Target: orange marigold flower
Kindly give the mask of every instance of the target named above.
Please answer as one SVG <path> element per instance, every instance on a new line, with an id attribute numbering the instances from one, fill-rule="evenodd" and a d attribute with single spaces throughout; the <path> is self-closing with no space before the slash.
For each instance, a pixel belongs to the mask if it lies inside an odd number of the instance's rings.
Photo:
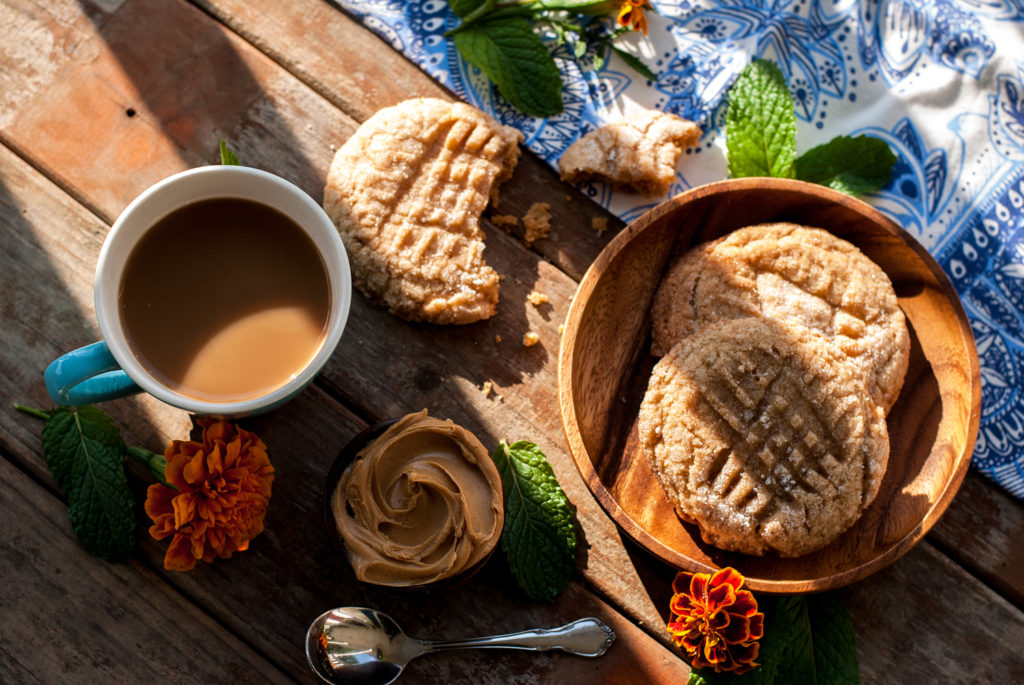
<path id="1" fill-rule="evenodd" d="M 652 9 L 649 0 L 624 0 L 620 6 L 617 21 L 621 26 L 631 28 L 635 31 L 642 31 L 646 37 L 648 31 L 647 19 L 644 11 L 646 9 Z"/>
<path id="2" fill-rule="evenodd" d="M 250 540 L 263 531 L 264 516 L 270 499 L 274 470 L 268 459 L 264 443 L 253 434 L 225 421 L 201 418 L 202 442 L 173 440 L 165 451 L 165 480 L 177 490 L 162 484 L 148 487 L 145 510 L 154 523 L 149 532 L 157 540 L 173 536 L 164 560 L 165 569 L 186 571 L 194 568 L 197 560 L 212 561 L 215 557 L 228 558 L 235 552 L 247 549 Z"/>
<path id="3" fill-rule="evenodd" d="M 741 589 L 745 581 L 744 577 L 733 568 L 727 567 L 712 575 L 701 573 L 679 573 L 674 580 L 671 604 L 672 620 L 667 626 L 676 643 L 685 650 L 694 668 L 712 668 L 717 672 L 745 673 L 758 665 L 755 661 L 763 631 L 764 614 L 759 612 L 756 600 L 750 591 Z"/>

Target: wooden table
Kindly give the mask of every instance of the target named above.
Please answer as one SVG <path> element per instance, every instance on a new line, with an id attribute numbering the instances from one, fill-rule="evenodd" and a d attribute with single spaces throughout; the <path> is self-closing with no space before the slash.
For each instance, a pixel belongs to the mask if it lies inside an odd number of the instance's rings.
<path id="1" fill-rule="evenodd" d="M 42 382 L 42 368 L 61 353 L 99 338 L 92 303 L 92 273 L 107 227 L 135 194 L 172 172 L 217 161 L 218 140 L 225 139 L 245 163 L 288 177 L 319 201 L 332 152 L 375 110 L 413 96 L 452 96 L 361 25 L 327 2 L 252 0 L 1 0 L 0 10 L 0 278 L 2 282 L 0 448 L 0 682 L 314 682 L 303 652 L 303 635 L 312 618 L 335 605 L 370 605 L 392 613 L 412 635 L 450 638 L 555 625 L 591 614 L 613 626 L 619 640 L 597 661 L 555 654 L 468 652 L 418 659 L 402 682 L 533 683 L 582 682 L 684 682 L 688 669 L 663 629 L 674 572 L 622 537 L 585 488 L 568 455 L 555 399 L 559 329 L 580 276 L 621 223 L 599 237 L 590 221 L 605 214 L 528 153 L 503 191 L 499 213 L 522 215 L 535 200 L 551 203 L 554 231 L 531 247 L 485 220 L 488 262 L 504 275 L 498 316 L 484 323 L 460 328 L 409 325 L 356 296 L 342 343 L 314 385 L 279 411 L 244 422 L 267 442 L 277 474 L 265 531 L 244 554 L 184 573 L 163 570 L 165 545 L 144 534 L 148 522 L 139 506 L 140 545 L 128 565 L 111 565 L 81 551 L 70 530 L 64 501 L 41 454 L 40 422 L 13 409 L 14 402 L 51 407 Z M 469 583 L 440 596 L 396 597 L 359 585 L 321 526 L 320 493 L 329 465 L 345 442 L 368 423 L 424 408 L 469 427 L 489 446 L 501 439 L 533 439 L 547 454 L 579 517 L 582 545 L 576 578 L 554 604 L 525 601 L 498 558 Z M 1024 505 L 972 471 L 952 506 L 927 539 L 888 569 L 840 592 L 857 628 L 861 673 L 865 682 L 1024 682 Z M 190 430 L 190 417 L 149 397 L 106 403 L 128 442 L 158 451 Z M 130 483 L 140 500 L 150 479 L 131 463 Z M 537 309 L 524 300 L 533 288 L 550 296 L 550 307 Z M 540 344 L 527 348 L 518 342 L 529 329 L 540 334 Z"/>

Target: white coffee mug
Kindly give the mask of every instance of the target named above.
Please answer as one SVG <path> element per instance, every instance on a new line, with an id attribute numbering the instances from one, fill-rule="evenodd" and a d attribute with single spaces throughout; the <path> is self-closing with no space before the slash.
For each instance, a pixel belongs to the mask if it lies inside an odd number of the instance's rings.
<path id="1" fill-rule="evenodd" d="M 271 173 L 243 166 L 222 165 L 202 167 L 178 173 L 151 186 L 126 207 L 110 230 L 100 252 L 95 277 L 95 309 L 103 340 L 68 353 L 51 363 L 43 375 L 52 399 L 62 405 L 77 405 L 98 402 L 144 391 L 169 404 L 197 414 L 234 417 L 267 411 L 294 397 L 313 379 L 337 347 L 348 316 L 351 300 L 351 275 L 347 256 L 337 230 L 322 208 L 297 186 Z M 119 286 L 129 255 L 144 233 L 159 220 L 187 204 L 215 198 L 235 198 L 257 202 L 279 211 L 300 227 L 312 240 L 326 268 L 330 291 L 330 306 L 322 344 L 310 361 L 282 384 L 255 398 L 222 402 L 199 399 L 178 392 L 154 375 L 137 357 L 130 345 L 119 312 Z"/>

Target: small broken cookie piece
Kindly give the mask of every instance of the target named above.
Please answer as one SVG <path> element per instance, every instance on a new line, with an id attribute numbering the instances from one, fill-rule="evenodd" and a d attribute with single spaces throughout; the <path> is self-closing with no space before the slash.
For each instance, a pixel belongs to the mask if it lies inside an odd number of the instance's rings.
<path id="1" fill-rule="evenodd" d="M 562 180 L 574 183 L 592 179 L 607 182 L 617 187 L 628 188 L 647 195 L 665 195 L 675 177 L 675 165 L 683 151 L 697 143 L 702 133 L 696 124 L 675 115 L 654 110 L 648 110 L 627 116 L 623 120 L 603 126 L 586 134 L 570 146 L 558 161 Z"/>
<path id="2" fill-rule="evenodd" d="M 492 215 L 490 218 L 491 222 L 496 226 L 503 228 L 507 231 L 512 227 L 518 226 L 520 220 L 514 215 L 509 215 L 504 214 L 500 215 Z"/>
<path id="3" fill-rule="evenodd" d="M 538 308 L 550 302 L 547 295 L 539 291 L 533 290 L 527 295 L 527 299 L 533 306 Z"/>
<path id="4" fill-rule="evenodd" d="M 551 217 L 550 204 L 545 202 L 533 202 L 522 219 L 525 230 L 523 238 L 524 243 L 529 247 L 536 241 L 548 237 L 551 228 L 550 223 Z"/>
<path id="5" fill-rule="evenodd" d="M 351 262 L 354 284 L 369 297 L 403 319 L 443 324 L 466 324 L 493 316 L 498 300 L 499 276 L 483 259 L 484 242 L 478 220 L 489 201 L 496 200 L 500 183 L 510 178 L 518 159 L 522 134 L 469 105 L 430 98 L 410 99 L 377 112 L 338 150 L 329 170 L 324 195 L 324 208 L 338 229 Z"/>

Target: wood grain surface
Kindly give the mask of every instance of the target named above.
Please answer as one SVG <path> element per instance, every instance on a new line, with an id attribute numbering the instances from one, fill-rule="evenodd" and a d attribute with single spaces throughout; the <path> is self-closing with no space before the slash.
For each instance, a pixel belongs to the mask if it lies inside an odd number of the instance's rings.
<path id="1" fill-rule="evenodd" d="M 590 494 L 567 449 L 558 414 L 556 364 L 560 333 L 577 281 L 622 224 L 611 217 L 609 233 L 597 235 L 590 220 L 607 215 L 530 154 L 525 155 L 494 212 L 522 216 L 536 200 L 551 203 L 554 231 L 531 248 L 485 220 L 487 262 L 504 275 L 498 317 L 482 324 L 451 330 L 400 322 L 357 295 L 342 343 L 316 384 L 277 412 L 245 422 L 269 444 L 277 476 L 265 531 L 244 554 L 181 574 L 162 569 L 165 544 L 148 538 L 140 511 L 140 548 L 127 567 L 114 567 L 78 551 L 70 537 L 62 500 L 41 454 L 38 421 L 11 409 L 12 402 L 49 406 L 40 372 L 56 355 L 97 339 L 91 285 L 96 256 L 109 225 L 137 192 L 170 173 L 215 160 L 223 137 L 245 162 L 293 180 L 318 201 L 332 152 L 376 109 L 412 96 L 453 97 L 394 50 L 328 2 L 133 0 L 1 0 L 0 22 L 10 33 L 0 55 L 0 271 L 4 293 L 0 364 L 0 475 L 9 492 L 0 502 L 4 522 L 0 546 L 20 549 L 29 561 L 0 565 L 0 609 L 6 623 L 0 644 L 0 681 L 139 682 L 155 676 L 166 682 L 262 682 L 279 677 L 313 683 L 302 648 L 302 635 L 312 618 L 332 606 L 364 604 L 387 610 L 414 636 L 450 638 L 560 624 L 584 615 L 599 615 L 619 636 L 608 655 L 592 661 L 560 655 L 468 652 L 427 657 L 412 664 L 401 682 L 683 682 L 688 670 L 663 629 L 674 570 L 625 539 Z M 426 407 L 470 427 L 488 446 L 501 439 L 532 439 L 545 450 L 578 515 L 582 545 L 576 580 L 553 604 L 526 601 L 497 556 L 473 580 L 442 596 L 396 597 L 359 585 L 321 527 L 319 504 L 324 478 L 337 451 L 366 424 Z M 975 629 L 987 620 L 1018 636 L 1024 593 L 1018 541 L 1024 533 L 1024 508 L 974 473 L 932 536 L 891 567 L 842 591 L 860 634 L 861 669 L 867 681 L 916 682 L 969 672 L 964 665 L 977 657 L 1006 673 L 1017 673 L 1023 656 L 1012 640 L 989 640 Z M 105 403 L 129 442 L 156 450 L 190 430 L 189 417 L 147 397 Z M 67 614 L 67 626 L 19 637 L 8 634 L 6 625 L 30 625 L 43 606 Z M 77 669 L 53 678 L 52 654 L 33 646 L 62 642 Z M 915 663 L 901 664 L 897 647 L 915 628 L 928 633 L 915 647 Z M 150 478 L 132 464 L 131 487 L 140 498 Z M 909 607 L 877 626 L 886 604 L 907 599 Z M 551 303 L 538 309 L 524 299 L 533 288 L 547 293 Z M 540 345 L 526 349 L 519 341 L 531 329 L 540 335 Z M 138 658 L 138 650 L 164 650 L 149 664 Z M 89 644 L 77 624 L 91 626 Z"/>
<path id="2" fill-rule="evenodd" d="M 4 619 L 0 624 L 0 680 L 11 683 L 118 682 L 151 680 L 169 682 L 244 682 L 291 683 L 291 679 L 247 646 L 246 638 L 224 628 L 137 560 L 125 565 L 100 563 L 81 548 L 68 525 L 64 504 L 4 459 L 0 460 L 0 507 L 6 517 L 0 532 L 0 553 L 4 558 L 3 587 L 0 598 Z"/>
<path id="3" fill-rule="evenodd" d="M 161 564 L 167 545 L 147 538 L 140 510 L 140 559 L 168 584 L 293 677 L 313 682 L 304 657 L 302 636 L 308 623 L 324 610 L 337 605 L 372 605 L 391 612 L 411 634 L 451 638 L 563 624 L 587 611 L 614 626 L 620 641 L 599 663 L 602 672 L 629 680 L 642 673 L 653 682 L 669 682 L 686 675 L 686 665 L 646 632 L 576 583 L 559 604 L 527 603 L 513 589 L 515 583 L 499 563 L 490 565 L 460 594 L 411 599 L 384 595 L 359 584 L 323 529 L 320 503 L 323 484 L 334 456 L 366 423 L 315 386 L 279 411 L 246 422 L 270 447 L 276 474 L 273 502 L 266 521 L 267 529 L 246 552 L 227 562 L 184 573 L 165 572 Z M 16 289 L 20 283 L 37 283 L 37 289 L 24 327 L 4 330 L 10 348 L 19 350 L 18 360 L 5 358 L 4 395 L 30 405 L 49 405 L 38 372 L 58 352 L 93 339 L 95 325 L 82 322 L 93 310 L 87 298 L 82 298 L 82 318 L 73 321 L 67 295 L 54 273 L 70 274 L 81 260 L 95 264 L 103 234 L 87 229 L 96 219 L 9 152 L 0 149 L 0 180 L 12 199 L 4 204 L 2 239 L 5 245 L 19 245 L 6 286 Z M 427 682 L 444 681 L 465 667 L 467 673 L 480 673 L 480 682 L 500 683 L 571 676 L 589 672 L 597 662 L 517 655 L 502 659 L 471 657 L 449 654 L 415 662 L 406 677 Z M 164 409 L 145 397 L 104 404 L 120 425 L 127 442 L 159 450 L 169 437 L 183 438 L 191 427 L 185 413 Z M 1 452 L 42 485 L 57 509 L 56 487 L 40 453 L 38 420 L 17 412 L 7 403 L 0 418 Z M 22 198 L 42 208 L 64 205 L 58 231 L 47 229 L 53 238 L 43 249 L 31 239 L 35 227 L 17 222 Z M 5 566 L 0 603 L 13 609 L 22 591 L 18 575 Z M 85 565 L 93 575 L 109 565 L 81 553 L 73 560 L 64 559 L 56 572 L 72 575 L 72 564 Z M 111 668 L 107 682 L 137 682 L 142 673 L 128 660 Z M 144 497 L 146 473 L 131 463 L 132 485 L 138 499 Z M 66 517 L 53 516 L 50 525 L 61 527 L 60 534 L 71 539 Z M 85 669 L 77 682 L 94 682 L 101 672 Z M 18 378 L 18 365 L 35 370 L 35 378 Z M 82 290 L 88 293 L 91 267 L 82 271 Z M 61 605 L 71 619 L 83 620 L 87 617 Z M 18 653 L 30 672 L 33 655 Z M 43 541 L 56 533 L 43 529 L 36 533 Z M 178 674 L 177 682 L 193 682 L 187 675 Z M 31 344 L 35 335 L 50 344 Z M 18 514 L 5 506 L 5 517 Z"/>

